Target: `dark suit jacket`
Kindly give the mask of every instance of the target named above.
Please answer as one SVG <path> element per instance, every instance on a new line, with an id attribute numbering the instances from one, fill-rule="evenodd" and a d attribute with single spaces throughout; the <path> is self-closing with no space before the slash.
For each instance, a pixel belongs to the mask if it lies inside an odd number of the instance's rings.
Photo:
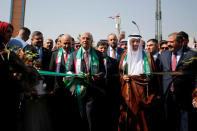
<path id="1" fill-rule="evenodd" d="M 123 54 L 124 49 L 117 47 L 117 53 L 116 60 L 119 62 L 121 58 L 122 52 Z M 110 47 L 108 47 L 108 50 L 107 55 L 110 56 Z"/>
<path id="2" fill-rule="evenodd" d="M 162 79 L 163 93 L 165 97 L 165 99 L 167 98 L 170 90 L 171 83 L 173 82 L 174 84 L 174 89 L 175 99 L 179 107 L 186 109 L 191 108 L 192 96 L 191 97 L 193 89 L 194 91 L 195 85 L 195 75 L 190 74 L 188 75 L 179 75 L 175 76 L 169 75 L 163 75 Z M 178 63 L 177 64 L 175 72 L 176 71 L 191 71 L 196 70 L 197 64 L 197 59 L 191 60 L 191 58 L 196 57 L 197 57 L 197 53 L 195 50 L 188 48 L 183 48 L 182 53 L 182 54 Z M 159 67 L 157 68 L 161 71 L 166 72 L 170 72 L 172 71 L 171 66 L 171 58 L 172 54 L 169 50 L 162 52 L 159 58 L 157 63 Z M 190 61 L 189 63 L 185 63 L 189 61 Z"/>
<path id="3" fill-rule="evenodd" d="M 91 77 L 90 80 L 91 86 L 96 86 L 94 87 L 96 88 L 91 88 L 91 90 L 93 89 L 95 92 L 95 89 L 98 89 L 100 93 L 105 94 L 105 89 L 103 89 L 104 85 L 104 81 L 105 69 L 103 59 L 102 53 L 96 50 L 95 51 L 99 59 L 99 71 L 98 75 L 99 74 L 101 79 L 97 81 L 92 81 Z M 74 52 L 73 52 L 71 57 L 70 60 L 69 66 L 68 70 L 74 73 L 75 73 L 75 62 L 76 56 L 78 52 L 78 50 Z M 90 72 L 91 68 L 88 72 L 86 69 L 86 66 L 85 61 L 86 60 L 82 59 L 81 64 L 81 70 L 83 73 L 87 73 Z M 96 92 L 98 93 L 97 90 Z"/>
<path id="4" fill-rule="evenodd" d="M 42 48 L 42 59 L 41 63 L 42 67 L 41 71 L 42 70 L 48 71 L 49 70 L 49 66 L 51 58 L 52 53 L 51 52 L 51 51 L 43 47 Z M 51 76 L 44 76 L 44 81 L 47 85 L 46 90 L 50 91 L 53 90 L 54 87 L 50 84 L 50 82 Z M 31 45 L 26 45 L 23 50 L 24 51 L 28 50 L 32 52 L 33 53 L 38 53 L 37 48 L 35 46 Z M 38 59 L 39 57 L 35 58 L 33 59 Z"/>
<path id="5" fill-rule="evenodd" d="M 62 76 L 58 76 L 56 77 L 52 77 L 55 79 L 51 79 L 51 85 L 54 85 L 55 87 L 55 91 L 56 91 L 60 88 L 64 88 L 65 86 L 64 81 L 63 83 L 63 78 Z M 56 61 L 57 55 L 59 50 L 57 50 L 53 52 L 52 55 L 49 67 L 49 71 L 55 72 L 56 70 Z M 63 55 L 62 54 L 60 68 L 60 73 L 66 73 L 67 71 L 65 67 L 65 63 Z"/>
<path id="6" fill-rule="evenodd" d="M 110 57 L 108 57 L 107 62 L 106 78 L 105 80 L 108 87 L 106 88 L 109 88 L 110 91 L 111 87 L 113 91 L 114 87 L 119 88 L 120 88 L 119 78 L 118 74 L 119 74 L 118 68 L 118 64 L 117 60 Z"/>
<path id="7" fill-rule="evenodd" d="M 103 59 L 102 53 L 96 50 L 95 51 L 99 59 L 99 74 L 103 76 L 104 76 L 105 72 L 105 69 Z M 74 72 L 75 74 L 75 68 L 74 66 L 75 62 L 74 64 L 76 57 L 76 56 L 78 52 L 78 50 L 74 52 L 73 52 L 71 57 L 68 70 Z M 88 71 L 86 70 L 86 66 L 84 58 L 81 63 L 81 67 L 82 65 L 81 69 L 83 73 L 88 73 L 91 69 Z"/>
<path id="8" fill-rule="evenodd" d="M 117 122 L 119 117 L 120 101 L 120 89 L 121 85 L 120 80 L 118 67 L 118 63 L 117 60 L 110 57 L 108 57 L 106 65 L 107 65 L 106 76 L 105 80 L 106 86 L 107 101 L 105 101 L 107 105 L 105 106 L 110 108 L 107 109 L 108 113 L 107 116 L 110 116 L 110 114 L 112 115 L 111 118 L 112 118 L 111 122 L 115 121 L 114 122 L 116 123 L 112 123 L 115 127 L 117 126 Z M 109 122 L 108 124 L 110 125 Z"/>
<path id="9" fill-rule="evenodd" d="M 49 70 L 49 66 L 51 58 L 52 52 L 49 50 L 43 47 L 42 48 L 42 61 L 41 62 L 42 66 L 42 70 L 44 70 L 48 71 Z M 23 51 L 28 50 L 32 51 L 32 53 L 38 53 L 38 52 L 35 46 L 31 45 L 28 45 L 24 47 Z M 38 56 L 37 60 L 39 58 Z"/>
<path id="10" fill-rule="evenodd" d="M 52 55 L 49 67 L 49 70 L 55 72 L 56 70 L 56 60 L 58 52 L 58 50 L 57 50 L 53 52 Z M 61 73 L 65 73 L 66 72 L 65 63 L 63 55 L 62 54 L 61 60 L 60 71 Z"/>

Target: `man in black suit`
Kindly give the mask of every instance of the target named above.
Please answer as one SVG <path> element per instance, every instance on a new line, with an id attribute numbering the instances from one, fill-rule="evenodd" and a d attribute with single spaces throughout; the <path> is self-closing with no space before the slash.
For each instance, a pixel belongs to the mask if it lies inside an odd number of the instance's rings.
<path id="1" fill-rule="evenodd" d="M 109 47 L 108 48 L 107 55 L 115 59 L 119 62 L 122 54 L 124 50 L 124 49 L 117 47 L 118 40 L 116 35 L 112 33 L 108 35 L 108 40 L 107 40 Z"/>
<path id="2" fill-rule="evenodd" d="M 57 76 L 52 78 L 51 81 L 51 85 L 54 85 L 54 110 L 55 116 L 54 114 L 55 120 L 55 128 L 57 131 L 61 130 L 65 130 L 71 128 L 73 129 L 72 124 L 74 124 L 74 121 L 73 123 L 70 121 L 74 120 L 72 119 L 73 113 L 70 113 L 73 111 L 73 107 L 70 105 L 75 102 L 70 94 L 70 92 L 66 86 L 63 80 L 63 77 L 61 76 Z M 71 36 L 67 34 L 63 34 L 60 38 L 60 42 L 61 48 L 53 52 L 52 55 L 49 68 L 50 71 L 60 73 L 66 73 L 68 70 L 69 63 L 71 56 L 71 54 L 73 51 L 71 47 L 72 42 L 71 40 Z M 67 126 L 65 126 L 65 121 L 67 124 Z"/>
<path id="3" fill-rule="evenodd" d="M 194 110 L 191 103 L 192 103 L 192 91 L 194 90 L 195 86 L 195 76 L 194 74 L 176 75 L 170 75 L 166 74 L 162 76 L 162 82 L 163 90 L 165 115 L 166 121 L 165 125 L 166 129 L 164 130 L 173 131 L 191 131 L 195 130 L 194 125 L 196 122 L 194 115 L 195 115 Z M 160 71 L 166 72 L 177 71 L 190 72 L 195 71 L 197 66 L 197 62 L 196 58 L 197 56 L 197 52 L 189 48 L 185 47 L 183 47 L 184 40 L 182 36 L 178 33 L 173 33 L 168 36 L 168 44 L 169 50 L 166 50 L 162 52 L 159 58 L 158 62 Z"/>
<path id="4" fill-rule="evenodd" d="M 50 76 L 39 76 L 39 84 L 34 87 L 32 92 L 27 92 L 29 93 L 25 94 L 24 101 L 24 125 L 24 130 L 38 130 L 36 131 L 43 130 L 53 131 L 52 116 L 52 97 L 53 87 L 50 83 Z M 31 45 L 27 45 L 23 50 L 25 53 L 29 53 L 25 50 L 29 51 L 34 54 L 38 54 L 37 57 L 33 57 L 34 68 L 35 66 L 37 70 L 41 70 L 48 71 L 49 69 L 49 65 L 51 57 L 51 51 L 43 47 L 43 35 L 40 31 L 36 31 L 32 33 L 31 41 Z"/>
<path id="5" fill-rule="evenodd" d="M 28 45 L 24 47 L 23 51 L 25 52 L 27 50 L 31 51 L 31 52 L 36 54 L 37 52 L 38 56 L 36 59 L 38 59 L 40 63 L 39 67 L 40 65 L 42 69 L 43 70 L 47 70 L 45 71 L 49 70 L 49 66 L 51 58 L 51 51 L 43 47 L 43 35 L 40 31 L 36 31 L 32 33 L 31 44 L 32 45 Z"/>
<path id="6" fill-rule="evenodd" d="M 107 52 L 108 46 L 107 42 L 103 41 L 99 41 L 97 44 L 97 50 L 101 52 L 102 52 L 104 59 L 104 63 L 106 72 L 105 77 L 106 98 L 104 105 L 105 103 L 106 105 L 106 119 L 104 120 L 108 120 L 106 122 L 106 130 L 108 127 L 110 131 L 116 131 L 118 128 L 118 124 L 120 105 L 120 81 L 118 68 L 118 64 L 117 60 L 107 56 Z"/>
<path id="7" fill-rule="evenodd" d="M 61 36 L 60 41 L 61 39 L 60 45 L 61 43 L 61 48 L 53 52 L 52 55 L 49 68 L 50 71 L 60 73 L 66 73 L 68 70 L 69 63 L 71 55 L 71 54 L 73 51 L 71 47 L 71 36 L 67 34 L 65 34 Z M 62 77 L 57 77 L 61 79 L 62 80 L 58 81 L 59 82 L 55 84 L 61 84 L 63 79 Z M 56 88 L 58 88 L 57 86 Z"/>
<path id="8" fill-rule="evenodd" d="M 80 90 L 82 90 L 81 95 L 76 95 L 82 99 L 78 99 L 79 104 L 80 105 L 78 106 L 83 108 L 79 112 L 85 115 L 82 115 L 82 122 L 78 122 L 78 124 L 82 123 L 81 130 L 92 131 L 96 131 L 105 130 L 105 128 L 103 122 L 104 117 L 103 114 L 104 110 L 102 106 L 102 101 L 103 97 L 105 94 L 105 90 L 103 85 L 104 81 L 105 69 L 103 61 L 102 53 L 96 50 L 92 47 L 93 38 L 91 34 L 86 32 L 81 35 L 81 37 L 80 42 L 81 46 L 77 51 L 73 52 L 70 61 L 68 70 L 74 73 L 79 74 L 88 74 L 89 79 L 89 83 L 84 83 L 82 79 L 80 82 Z M 80 103 L 81 100 L 81 105 Z"/>

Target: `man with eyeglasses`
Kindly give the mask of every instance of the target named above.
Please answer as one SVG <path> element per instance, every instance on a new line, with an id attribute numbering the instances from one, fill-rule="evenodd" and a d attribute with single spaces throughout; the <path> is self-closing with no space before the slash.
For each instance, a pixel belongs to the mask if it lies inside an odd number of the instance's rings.
<path id="1" fill-rule="evenodd" d="M 80 120 L 76 118 L 72 118 L 74 126 L 73 126 L 72 131 L 76 130 L 74 129 L 73 128 L 77 128 L 81 130 L 88 131 L 100 131 L 105 129 L 104 125 L 106 121 L 105 117 L 103 113 L 105 108 L 102 105 L 106 91 L 104 87 L 104 83 L 105 69 L 103 57 L 101 52 L 96 50 L 92 47 L 93 39 L 92 34 L 88 32 L 86 32 L 81 35 L 80 40 L 81 47 L 76 51 L 72 53 L 72 54 L 69 65 L 69 71 L 76 74 L 82 74 L 82 75 L 86 74 L 88 78 L 88 82 L 83 81 L 86 79 L 80 79 L 79 81 L 75 81 L 74 83 L 76 92 L 78 92 L 78 94 L 76 94 L 76 98 L 77 102 L 75 110 L 77 109 L 78 110 L 78 114 L 81 120 Z M 77 123 L 78 127 L 76 125 Z M 79 92 L 80 89 L 80 94 Z"/>
<path id="2" fill-rule="evenodd" d="M 51 57 L 51 52 L 50 50 L 43 47 L 43 36 L 42 32 L 38 31 L 34 31 L 32 34 L 31 41 L 31 45 L 29 45 L 29 44 L 24 47 L 23 51 L 26 52 L 24 51 L 28 50 L 35 54 L 38 54 L 37 58 L 35 60 L 37 64 L 35 65 L 39 67 L 36 67 L 43 70 L 49 70 L 49 65 Z"/>
<path id="3" fill-rule="evenodd" d="M 52 102 L 50 101 L 52 97 L 53 88 L 50 84 L 50 76 L 44 76 L 38 75 L 38 77 L 39 83 L 35 86 L 33 88 L 31 92 L 25 93 L 24 98 L 24 106 L 23 108 L 24 112 L 22 117 L 25 131 L 26 130 L 35 130 L 39 131 L 43 129 L 44 128 L 50 131 L 52 131 L 53 126 L 51 122 L 52 122 L 52 105 L 51 107 Z M 48 71 L 49 69 L 49 65 L 51 57 L 51 51 L 43 47 L 43 36 L 42 32 L 38 31 L 34 31 L 32 34 L 31 41 L 31 45 L 27 44 L 24 49 L 25 53 L 27 51 L 25 50 L 32 52 L 35 56 L 35 54 L 39 55 L 32 60 L 34 67 L 38 70 L 43 70 Z"/>
<path id="4" fill-rule="evenodd" d="M 160 55 L 162 51 L 167 50 L 168 50 L 167 40 L 166 42 L 166 40 L 162 40 L 160 43 L 159 51 Z"/>
<path id="5" fill-rule="evenodd" d="M 118 40 L 116 35 L 112 33 L 108 35 L 108 40 L 107 41 L 109 46 L 108 49 L 107 55 L 115 59 L 119 62 L 123 51 L 124 49 L 117 47 Z"/>

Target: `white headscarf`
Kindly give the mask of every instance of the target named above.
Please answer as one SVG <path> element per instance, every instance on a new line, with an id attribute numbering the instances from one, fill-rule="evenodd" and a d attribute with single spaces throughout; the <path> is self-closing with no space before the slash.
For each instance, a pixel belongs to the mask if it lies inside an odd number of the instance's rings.
<path id="1" fill-rule="evenodd" d="M 144 73 L 144 63 L 142 51 L 141 36 L 137 35 L 131 35 L 130 37 L 129 35 L 128 44 L 127 60 L 128 68 L 128 75 L 139 75 L 143 73 Z M 140 39 L 140 43 L 137 51 L 135 51 L 131 48 L 133 48 L 130 44 L 130 40 L 134 38 L 135 39 Z"/>

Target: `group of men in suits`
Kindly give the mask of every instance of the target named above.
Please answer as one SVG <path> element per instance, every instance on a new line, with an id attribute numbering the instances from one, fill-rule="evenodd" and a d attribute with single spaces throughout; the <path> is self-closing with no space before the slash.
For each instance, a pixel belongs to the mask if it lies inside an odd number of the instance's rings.
<path id="1" fill-rule="evenodd" d="M 44 78 L 47 85 L 47 92 L 54 91 L 53 107 L 51 107 L 55 114 L 53 114 L 54 129 L 57 130 L 67 129 L 78 130 L 79 128 L 92 131 L 103 130 L 116 130 L 118 125 L 120 85 L 118 75 L 118 67 L 121 56 L 124 50 L 118 47 L 117 46 L 118 39 L 115 34 L 108 35 L 107 43 L 99 41 L 96 49 L 92 47 L 93 41 L 92 34 L 88 32 L 82 33 L 80 40 L 81 47 L 76 51 L 72 50 L 71 45 L 71 36 L 65 33 L 61 38 L 61 47 L 58 51 L 51 52 L 42 47 L 43 40 L 43 36 L 41 32 L 37 31 L 32 34 L 31 45 L 26 46 L 26 49 L 39 54 L 38 59 L 41 61 L 41 70 L 47 70 L 59 73 L 65 73 L 80 74 L 88 76 L 89 83 L 87 84 L 84 79 L 80 79 L 81 82 L 75 84 L 76 88 L 74 92 L 67 88 L 62 79 L 68 79 L 61 76 L 48 78 L 49 77 Z M 195 129 L 194 125 L 196 116 L 196 112 L 192 106 L 192 93 L 195 88 L 195 75 L 176 75 L 165 74 L 161 76 L 162 90 L 160 93 L 164 111 L 165 111 L 164 125 L 166 130 L 180 130 L 189 131 Z M 197 52 L 187 47 L 183 46 L 184 41 L 182 36 L 178 33 L 174 33 L 168 36 L 168 44 L 169 50 L 163 51 L 159 56 L 156 61 L 158 71 L 167 72 L 175 71 L 186 72 L 194 71 L 197 63 Z M 78 90 L 77 89 L 77 85 L 79 85 Z"/>
<path id="2" fill-rule="evenodd" d="M 62 80 L 62 77 L 56 77 L 55 84 L 55 93 L 57 99 L 55 99 L 57 107 L 57 117 L 59 120 L 56 125 L 57 129 L 68 129 L 70 126 L 72 130 L 76 130 L 80 128 L 84 130 L 89 130 L 93 131 L 102 130 L 114 130 L 111 128 L 115 128 L 114 124 L 118 125 L 118 114 L 119 106 L 118 101 L 119 89 L 117 76 L 115 83 L 112 75 L 118 74 L 118 63 L 121 54 L 123 50 L 117 47 L 117 38 L 115 34 L 108 35 L 115 38 L 109 38 L 109 41 L 115 41 L 113 46 L 108 47 L 113 48 L 120 50 L 115 52 L 115 59 L 107 56 L 107 50 L 108 46 L 107 43 L 102 44 L 97 46 L 99 51 L 92 47 L 93 39 L 92 34 L 88 32 L 81 34 L 80 42 L 81 46 L 77 51 L 71 51 L 71 35 L 63 35 L 61 38 L 61 44 L 63 51 L 61 52 L 60 50 L 53 52 L 50 65 L 49 71 L 59 72 L 63 73 L 70 72 L 77 74 L 88 74 L 89 84 L 85 83 L 81 79 L 80 86 L 84 88 L 80 95 L 80 100 L 76 98 L 77 94 L 71 95 L 70 90 L 69 88 L 65 88 L 65 86 Z M 98 48 L 105 45 L 105 53 L 101 53 L 102 51 Z M 110 102 L 113 103 L 111 107 L 108 105 Z M 60 120 L 59 118 L 63 118 L 64 121 Z M 70 124 L 66 125 L 65 126 L 65 122 Z M 76 122 L 79 126 L 75 126 Z M 81 105 L 82 109 L 79 109 Z M 108 85 L 111 83 L 113 85 Z M 115 119 L 113 118 L 115 115 Z M 108 121 L 112 121 L 111 123 Z M 83 113 L 83 115 L 80 114 Z"/>

